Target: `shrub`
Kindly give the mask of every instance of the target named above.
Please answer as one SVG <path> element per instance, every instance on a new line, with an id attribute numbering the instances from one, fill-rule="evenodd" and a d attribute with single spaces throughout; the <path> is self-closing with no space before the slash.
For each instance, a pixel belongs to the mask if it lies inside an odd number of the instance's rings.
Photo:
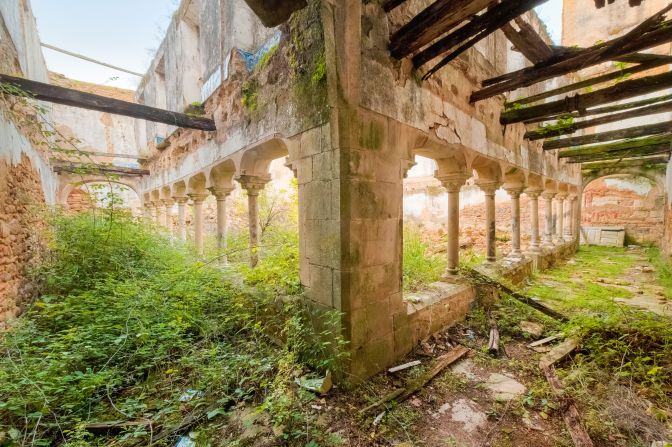
<path id="1" fill-rule="evenodd" d="M 403 283 L 404 291 L 415 291 L 426 285 L 439 280 L 446 267 L 446 261 L 445 256 L 429 253 L 430 243 L 424 240 L 421 230 L 416 226 L 408 225 L 404 226 L 403 253 Z"/>

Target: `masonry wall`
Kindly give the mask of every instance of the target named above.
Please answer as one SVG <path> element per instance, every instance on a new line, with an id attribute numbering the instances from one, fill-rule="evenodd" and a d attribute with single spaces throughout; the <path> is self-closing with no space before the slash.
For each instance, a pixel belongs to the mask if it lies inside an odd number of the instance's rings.
<path id="1" fill-rule="evenodd" d="M 603 178 L 594 181 L 587 185 L 583 194 L 582 225 L 603 226 L 623 226 L 626 231 L 626 238 L 635 243 L 649 243 L 658 244 L 663 240 L 665 221 L 666 198 L 660 187 L 646 177 L 620 176 Z"/>

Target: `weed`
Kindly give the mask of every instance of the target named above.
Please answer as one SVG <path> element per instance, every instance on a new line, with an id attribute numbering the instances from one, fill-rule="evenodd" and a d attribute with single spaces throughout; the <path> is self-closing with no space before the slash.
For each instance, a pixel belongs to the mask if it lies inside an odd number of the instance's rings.
<path id="1" fill-rule="evenodd" d="M 446 266 L 445 256 L 430 253 L 430 243 L 424 240 L 420 228 L 414 226 L 408 225 L 404 227 L 403 250 L 403 285 L 405 291 L 416 291 L 433 282 L 438 281 L 445 270 Z"/>

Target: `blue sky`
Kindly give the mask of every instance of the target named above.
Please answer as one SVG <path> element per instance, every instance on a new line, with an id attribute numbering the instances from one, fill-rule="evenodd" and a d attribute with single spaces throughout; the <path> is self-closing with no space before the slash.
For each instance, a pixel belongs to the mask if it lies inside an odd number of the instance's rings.
<path id="1" fill-rule="evenodd" d="M 151 61 L 153 51 L 159 46 L 171 17 L 178 4 L 178 0 L 31 0 L 32 9 L 36 19 L 41 40 L 45 43 L 141 73 L 145 71 Z M 140 79 L 138 77 L 110 69 L 44 48 L 43 52 L 49 69 L 74 79 L 134 89 Z M 119 79 L 111 80 L 116 75 Z"/>
<path id="2" fill-rule="evenodd" d="M 93 0 L 31 0 L 42 42 L 141 73 L 145 72 L 151 61 L 153 52 L 159 46 L 171 17 L 180 0 Z M 43 52 L 49 69 L 71 78 L 90 82 L 134 89 L 139 81 L 138 77 L 104 67 L 44 48 Z M 545 22 L 555 42 L 559 43 L 561 36 L 562 0 L 550 0 L 535 9 Z"/>

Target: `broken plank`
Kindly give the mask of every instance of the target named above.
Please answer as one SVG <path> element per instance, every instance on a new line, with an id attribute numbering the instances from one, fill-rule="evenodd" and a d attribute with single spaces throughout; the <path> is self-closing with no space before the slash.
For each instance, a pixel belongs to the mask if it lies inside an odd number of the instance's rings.
<path id="1" fill-rule="evenodd" d="M 541 368 L 553 392 L 557 397 L 564 400 L 566 404 L 562 412 L 565 424 L 569 432 L 575 447 L 593 447 L 594 445 L 589 435 L 583 426 L 580 415 L 576 406 L 572 399 L 565 394 L 562 384 L 556 374 L 554 369 L 550 367 Z"/>
<path id="2" fill-rule="evenodd" d="M 418 360 L 410 362 L 388 369 L 388 373 L 393 373 L 407 369 L 421 364 L 421 361 Z"/>
<path id="3" fill-rule="evenodd" d="M 418 50 L 482 10 L 498 2 L 495 0 L 437 0 L 418 14 L 410 21 L 393 34 L 390 39 L 390 52 L 393 57 L 400 59 Z"/>
<path id="4" fill-rule="evenodd" d="M 549 150 L 579 146 L 589 144 L 606 142 L 668 133 L 672 131 L 672 121 L 665 122 L 633 127 L 591 134 L 587 135 L 545 140 L 543 144 L 543 150 Z"/>
<path id="5" fill-rule="evenodd" d="M 113 114 L 126 116 L 187 128 L 209 131 L 216 130 L 215 122 L 211 119 L 191 116 L 181 113 L 170 111 L 129 102 L 58 86 L 11 76 L 4 74 L 0 74 L 0 82 L 15 85 L 28 94 L 30 98 L 55 103 Z"/>
<path id="6" fill-rule="evenodd" d="M 533 347 L 541 346 L 550 342 L 558 339 L 563 337 L 564 335 L 561 333 L 559 333 L 536 341 L 529 344 L 528 343 L 528 347 L 532 348 Z"/>
<path id="7" fill-rule="evenodd" d="M 430 370 L 420 378 L 412 382 L 405 388 L 400 388 L 391 392 L 379 400 L 364 408 L 358 413 L 362 414 L 366 413 L 369 411 L 393 400 L 398 402 L 402 402 L 419 390 L 423 387 L 446 368 L 461 358 L 468 353 L 471 349 L 461 346 L 454 348 L 446 354 L 438 357 Z"/>
<path id="8" fill-rule="evenodd" d="M 494 356 L 497 356 L 499 352 L 499 347 L 500 335 L 498 329 L 494 327 L 490 329 L 488 348 L 489 353 Z"/>
<path id="9" fill-rule="evenodd" d="M 553 365 L 567 356 L 579 346 L 579 340 L 575 338 L 570 337 L 558 345 L 553 348 L 550 352 L 541 357 L 539 365 L 541 369 L 547 368 Z"/>

